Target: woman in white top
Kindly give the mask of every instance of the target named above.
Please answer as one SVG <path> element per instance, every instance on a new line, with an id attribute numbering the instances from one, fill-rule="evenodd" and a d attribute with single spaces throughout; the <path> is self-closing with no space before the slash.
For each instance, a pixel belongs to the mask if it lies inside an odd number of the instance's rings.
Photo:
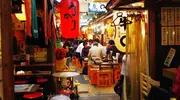
<path id="1" fill-rule="evenodd" d="M 114 87 L 114 91 L 120 96 L 120 100 L 122 100 L 123 84 L 125 72 L 126 60 L 126 54 L 125 54 L 122 59 L 122 68 L 120 78 Z"/>

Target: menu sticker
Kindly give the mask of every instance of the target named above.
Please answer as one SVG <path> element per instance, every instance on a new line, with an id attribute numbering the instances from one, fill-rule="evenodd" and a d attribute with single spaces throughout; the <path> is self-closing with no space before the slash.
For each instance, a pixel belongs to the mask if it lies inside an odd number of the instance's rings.
<path id="1" fill-rule="evenodd" d="M 168 21 L 167 15 L 168 11 L 167 7 L 162 7 L 161 10 L 161 26 L 167 26 L 167 19 Z"/>
<path id="2" fill-rule="evenodd" d="M 175 27 L 175 33 L 176 37 L 175 35 L 176 39 L 176 45 L 180 45 L 180 27 Z"/>
<path id="3" fill-rule="evenodd" d="M 175 43 L 175 32 L 174 27 L 168 27 L 168 34 L 169 38 L 168 36 L 169 40 L 168 38 L 169 42 L 168 41 L 169 45 L 175 45 L 174 41 Z"/>
<path id="4" fill-rule="evenodd" d="M 180 7 L 175 7 L 175 25 L 180 25 Z"/>
<path id="5" fill-rule="evenodd" d="M 168 9 L 168 26 L 174 26 L 174 7 L 167 7 Z"/>
<path id="6" fill-rule="evenodd" d="M 171 48 L 165 60 L 164 65 L 168 66 L 169 67 L 176 52 L 176 50 L 172 48 Z"/>
<path id="7" fill-rule="evenodd" d="M 167 45 L 168 43 L 168 37 L 167 39 L 168 35 L 168 28 L 166 27 L 161 27 L 161 45 Z"/>

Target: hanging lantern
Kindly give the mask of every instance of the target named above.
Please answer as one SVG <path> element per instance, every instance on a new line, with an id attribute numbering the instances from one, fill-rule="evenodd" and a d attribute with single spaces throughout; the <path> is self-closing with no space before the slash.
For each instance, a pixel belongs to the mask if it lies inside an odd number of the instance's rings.
<path id="1" fill-rule="evenodd" d="M 61 26 L 62 36 L 65 38 L 76 38 L 78 36 L 79 32 L 79 17 L 80 13 L 79 10 L 79 1 L 77 0 L 62 0 L 60 4 L 60 8 L 61 22 Z"/>

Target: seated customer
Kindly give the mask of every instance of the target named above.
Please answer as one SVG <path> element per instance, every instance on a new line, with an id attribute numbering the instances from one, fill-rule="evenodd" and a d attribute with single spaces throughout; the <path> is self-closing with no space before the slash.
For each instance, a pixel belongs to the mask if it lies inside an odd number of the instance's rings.
<path id="1" fill-rule="evenodd" d="M 94 42 L 93 47 L 90 48 L 88 55 L 88 57 L 92 59 L 93 58 L 100 58 L 101 60 L 102 56 L 102 48 L 100 47 L 98 47 L 98 43 L 96 42 Z"/>
<path id="2" fill-rule="evenodd" d="M 111 50 L 112 52 L 112 56 L 116 56 L 116 53 L 118 53 L 122 55 L 123 57 L 124 53 L 120 51 L 119 51 L 115 45 L 115 44 L 114 40 L 109 40 L 108 44 L 111 45 L 107 48 L 106 55 L 107 58 L 110 53 Z M 121 56 L 120 58 L 122 58 Z"/>

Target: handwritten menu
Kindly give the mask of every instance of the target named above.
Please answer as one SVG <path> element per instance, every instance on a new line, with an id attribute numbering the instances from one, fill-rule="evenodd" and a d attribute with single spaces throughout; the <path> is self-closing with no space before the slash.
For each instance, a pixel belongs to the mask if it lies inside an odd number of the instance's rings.
<path id="1" fill-rule="evenodd" d="M 180 45 L 180 7 L 162 7 L 161 10 L 161 45 Z"/>

